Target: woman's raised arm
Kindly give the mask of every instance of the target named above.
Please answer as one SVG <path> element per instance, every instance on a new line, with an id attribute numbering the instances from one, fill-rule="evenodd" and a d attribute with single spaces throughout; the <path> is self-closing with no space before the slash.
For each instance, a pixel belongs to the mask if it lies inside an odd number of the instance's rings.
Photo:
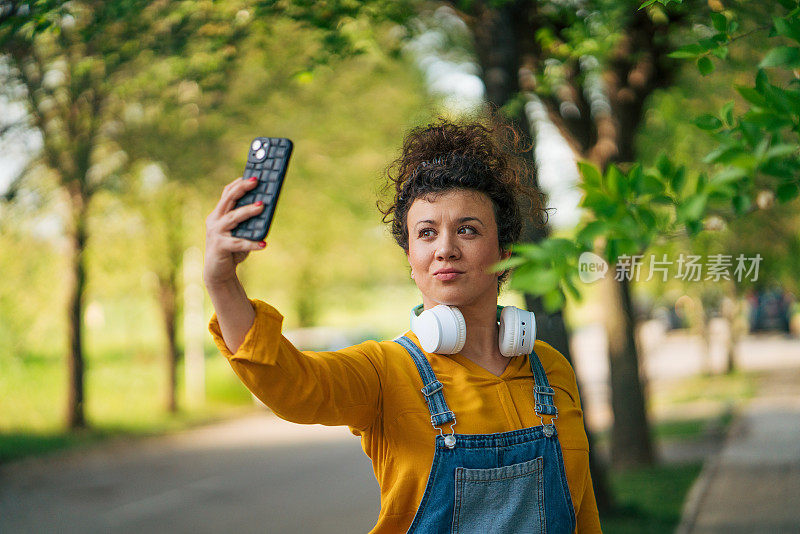
<path id="1" fill-rule="evenodd" d="M 247 257 L 250 251 L 263 249 L 267 244 L 233 237 L 230 232 L 241 222 L 257 214 L 263 209 L 263 205 L 259 202 L 234 209 L 236 201 L 257 184 L 257 180 L 245 180 L 238 178 L 226 186 L 217 205 L 206 220 L 206 242 L 203 279 L 217 315 L 222 335 L 226 345 L 234 353 L 241 345 L 255 318 L 254 310 L 236 274 L 236 266 Z"/>

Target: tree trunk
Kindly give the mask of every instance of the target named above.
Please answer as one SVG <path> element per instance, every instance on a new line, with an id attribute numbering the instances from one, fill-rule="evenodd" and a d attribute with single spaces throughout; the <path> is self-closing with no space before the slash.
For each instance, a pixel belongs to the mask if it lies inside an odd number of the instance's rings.
<path id="1" fill-rule="evenodd" d="M 69 231 L 70 251 L 70 260 L 72 276 L 68 299 L 69 332 L 68 369 L 67 425 L 70 430 L 86 428 L 84 405 L 84 365 L 82 323 L 84 304 L 84 294 L 86 279 L 84 252 L 87 238 L 86 222 L 88 199 L 77 180 L 68 185 L 72 224 Z"/>
<path id="2" fill-rule="evenodd" d="M 630 292 L 630 282 L 624 278 L 618 282 L 612 276 L 602 281 L 608 293 L 605 299 L 605 325 L 608 338 L 612 407 L 614 417 L 611 435 L 611 463 L 618 468 L 626 468 L 652 464 L 654 459 L 644 399 L 646 398 L 639 367 L 639 361 L 634 332 L 634 315 Z M 608 273 L 616 272 L 612 265 Z"/>
<path id="3" fill-rule="evenodd" d="M 723 371 L 727 374 L 733 373 L 737 367 L 736 363 L 738 358 L 738 348 L 742 332 L 740 325 L 740 315 L 742 308 L 742 299 L 733 292 L 723 300 L 722 311 L 728 327 L 728 334 L 726 338 L 726 346 L 725 351 L 726 359 Z"/>
<path id="4" fill-rule="evenodd" d="M 165 402 L 166 410 L 171 413 L 177 412 L 177 367 L 179 356 L 176 340 L 176 327 L 177 291 L 175 281 L 175 276 L 172 272 L 170 277 L 165 279 L 159 279 L 159 298 L 167 344 L 167 384 Z"/>
<path id="5" fill-rule="evenodd" d="M 486 100 L 492 104 L 502 107 L 519 91 L 519 77 L 521 50 L 523 40 L 513 26 L 515 15 L 511 8 L 487 9 L 483 5 L 471 27 L 475 38 L 476 54 L 483 72 L 482 79 L 486 88 Z M 551 344 L 572 364 L 568 335 L 561 313 L 547 314 L 544 310 L 541 298 L 526 293 L 525 297 L 527 309 L 535 313 L 537 324 L 537 337 Z M 585 399 L 581 395 L 581 401 L 584 408 L 584 427 L 589 443 L 589 454 L 590 466 L 598 509 L 603 513 L 613 507 L 613 499 L 607 480 L 606 469 L 596 456 L 586 421 Z M 539 242 L 550 234 L 549 226 L 533 224 L 544 222 L 527 220 L 524 225 L 522 241 Z M 526 137 L 526 146 L 530 146 L 527 138 L 533 131 L 522 109 L 520 115 L 512 119 L 513 126 Z M 529 185 L 540 191 L 537 177 L 534 171 Z M 535 169 L 534 152 L 527 153 L 531 169 Z"/>

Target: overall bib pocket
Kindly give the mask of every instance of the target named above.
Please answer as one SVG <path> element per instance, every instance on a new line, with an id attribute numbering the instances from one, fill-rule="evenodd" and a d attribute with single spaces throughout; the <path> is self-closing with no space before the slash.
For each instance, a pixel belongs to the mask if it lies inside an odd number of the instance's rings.
<path id="1" fill-rule="evenodd" d="M 451 532 L 455 534 L 485 534 L 489 532 L 500 532 L 512 534 L 543 534 L 545 530 L 544 486 L 543 473 L 543 457 L 538 457 L 529 461 L 496 468 L 472 469 L 461 467 L 455 468 L 455 494 L 453 520 Z"/>

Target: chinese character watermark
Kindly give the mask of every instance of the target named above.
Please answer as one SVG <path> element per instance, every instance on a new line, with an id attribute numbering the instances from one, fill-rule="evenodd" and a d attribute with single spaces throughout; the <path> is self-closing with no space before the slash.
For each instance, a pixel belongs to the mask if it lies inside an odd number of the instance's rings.
<path id="1" fill-rule="evenodd" d="M 652 259 L 649 264 L 644 281 L 649 281 L 658 275 L 663 283 L 668 280 L 672 265 L 676 264 L 676 272 L 672 278 L 684 281 L 695 281 L 708 280 L 716 282 L 735 279 L 738 283 L 747 278 L 754 282 L 758 279 L 759 266 L 762 259 L 760 253 L 751 258 L 740 254 L 734 259 L 732 255 L 720 254 L 708 255 L 703 263 L 703 256 L 681 253 L 676 261 L 668 260 L 664 253 L 660 260 Z M 608 264 L 603 258 L 591 252 L 583 252 L 579 259 L 579 277 L 583 283 L 591 283 L 605 277 L 609 269 Z M 614 280 L 639 281 L 642 271 L 643 255 L 620 255 L 615 266 Z"/>

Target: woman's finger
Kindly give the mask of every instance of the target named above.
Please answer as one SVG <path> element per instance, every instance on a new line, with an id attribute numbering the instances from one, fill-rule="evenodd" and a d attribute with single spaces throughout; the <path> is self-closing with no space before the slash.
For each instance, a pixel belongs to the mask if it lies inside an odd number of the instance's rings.
<path id="1" fill-rule="evenodd" d="M 231 236 L 222 236 L 220 239 L 221 248 L 227 251 L 235 253 L 238 252 L 247 252 L 257 250 L 261 250 L 266 247 L 266 243 L 263 241 L 258 242 L 240 238 L 236 238 Z"/>
<path id="2" fill-rule="evenodd" d="M 236 227 L 239 223 L 256 215 L 264 209 L 263 203 L 259 201 L 255 203 L 246 205 L 227 212 L 220 220 L 219 230 L 222 232 L 229 232 Z"/>
<path id="3" fill-rule="evenodd" d="M 220 218 L 233 209 L 237 200 L 243 196 L 245 192 L 253 188 L 257 184 L 257 180 L 245 180 L 241 178 L 237 178 L 232 182 L 226 185 L 222 193 L 218 203 L 211 215 L 215 218 Z"/>

